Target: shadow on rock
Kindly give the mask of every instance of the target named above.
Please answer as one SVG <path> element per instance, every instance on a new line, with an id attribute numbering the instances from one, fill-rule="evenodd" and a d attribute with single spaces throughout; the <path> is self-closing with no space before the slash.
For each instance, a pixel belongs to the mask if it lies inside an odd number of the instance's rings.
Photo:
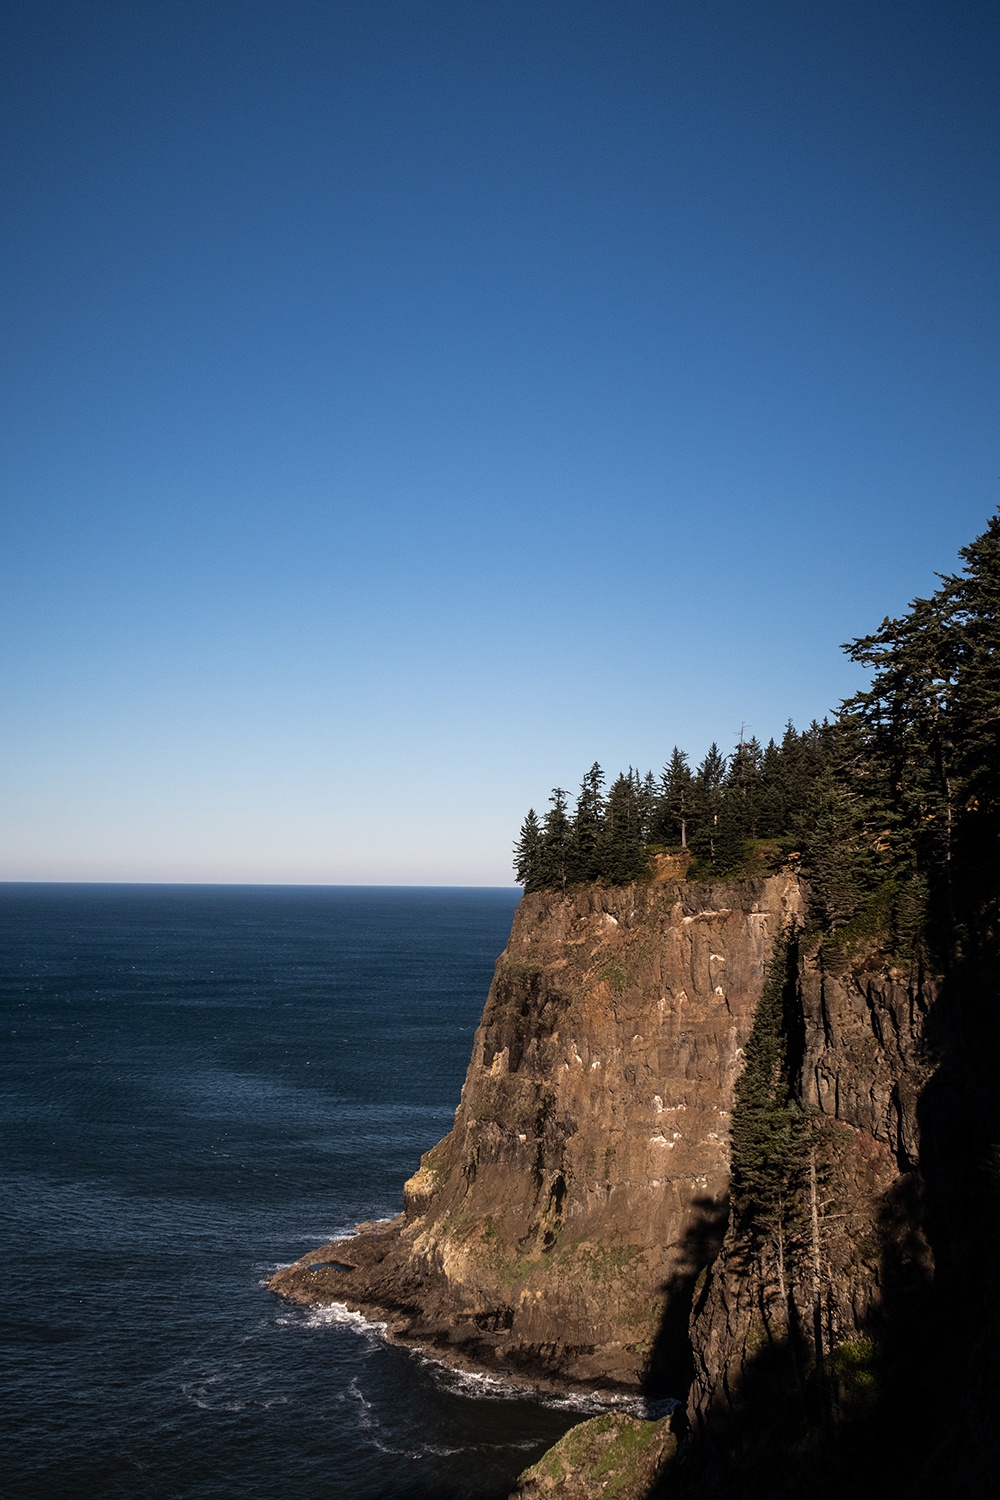
<path id="1" fill-rule="evenodd" d="M 1000 1386 L 1000 1048 L 993 963 L 950 973 L 942 986 L 928 1026 L 938 1064 L 919 1097 L 920 1169 L 904 1170 L 880 1202 L 877 1226 L 878 1295 L 851 1335 L 830 1340 L 817 1359 L 816 1331 L 825 1321 L 791 1298 L 784 1326 L 770 1315 L 750 1265 L 735 1265 L 732 1233 L 692 1306 L 694 1354 L 698 1363 L 699 1315 L 713 1278 L 728 1278 L 728 1288 L 715 1290 L 745 1329 L 755 1319 L 755 1337 L 744 1339 L 738 1367 L 714 1371 L 713 1398 L 689 1403 L 690 1425 L 676 1456 L 645 1491 L 645 1500 L 884 1500 L 888 1495 L 905 1500 L 991 1500 L 1000 1495 L 1000 1427 L 995 1418 Z M 673 1332 L 664 1327 L 664 1351 L 677 1348 Z"/>
<path id="2" fill-rule="evenodd" d="M 698 1296 L 705 1286 L 709 1267 L 721 1249 L 728 1219 L 728 1202 L 704 1197 L 693 1202 L 692 1214 L 679 1247 L 674 1272 L 661 1288 L 662 1306 L 659 1325 L 651 1350 L 642 1385 L 643 1395 L 654 1411 L 662 1401 L 674 1400 L 683 1409 L 694 1374 L 690 1329 L 693 1309 Z"/>

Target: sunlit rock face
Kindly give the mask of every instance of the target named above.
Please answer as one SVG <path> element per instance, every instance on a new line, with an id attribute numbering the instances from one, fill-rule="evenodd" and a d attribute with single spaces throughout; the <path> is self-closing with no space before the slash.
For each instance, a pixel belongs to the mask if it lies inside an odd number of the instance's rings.
<path id="1" fill-rule="evenodd" d="M 497 964 L 452 1131 L 430 1151 L 405 1187 L 405 1212 L 390 1225 L 365 1226 L 355 1238 L 321 1248 L 271 1279 L 274 1290 L 302 1302 L 336 1301 L 388 1319 L 394 1334 L 460 1360 L 537 1377 L 634 1388 L 641 1382 L 655 1344 L 669 1344 L 674 1323 L 680 1358 L 692 1280 L 713 1249 L 730 1171 L 728 1127 L 733 1088 L 775 938 L 802 909 L 802 889 L 792 873 L 716 884 L 682 883 L 667 876 L 640 885 L 527 895 L 518 907 L 509 944 Z"/>

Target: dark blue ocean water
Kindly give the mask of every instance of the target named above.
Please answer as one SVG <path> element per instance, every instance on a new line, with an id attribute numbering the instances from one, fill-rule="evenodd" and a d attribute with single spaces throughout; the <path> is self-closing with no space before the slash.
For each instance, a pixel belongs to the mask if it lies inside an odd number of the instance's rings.
<path id="1" fill-rule="evenodd" d="M 382 1341 L 376 1330 L 335 1310 L 314 1313 L 284 1306 L 260 1284 L 267 1273 L 362 1219 L 394 1215 L 419 1156 L 449 1128 L 495 958 L 506 941 L 517 893 L 508 890 L 0 885 L 2 1327 L 0 1349 L 5 1369 L 0 1484 L 10 1500 L 199 1497 L 281 1500 L 316 1496 L 374 1500 L 489 1500 L 506 1495 L 514 1476 L 579 1417 L 578 1411 L 451 1373 Z"/>

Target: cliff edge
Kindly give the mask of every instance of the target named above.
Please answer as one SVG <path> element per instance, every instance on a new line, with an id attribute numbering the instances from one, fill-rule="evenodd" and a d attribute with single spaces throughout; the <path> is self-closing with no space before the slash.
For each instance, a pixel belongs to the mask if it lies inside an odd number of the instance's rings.
<path id="1" fill-rule="evenodd" d="M 359 1226 L 356 1236 L 321 1247 L 271 1278 L 272 1289 L 301 1303 L 337 1302 L 388 1320 L 391 1335 L 456 1360 L 534 1378 L 636 1390 L 648 1377 L 656 1349 L 661 1387 L 683 1395 L 689 1354 L 687 1323 L 695 1280 L 718 1248 L 725 1222 L 729 1161 L 729 1112 L 741 1058 L 776 937 L 802 910 L 803 894 L 795 874 L 783 873 L 721 883 L 654 882 L 525 895 L 517 910 L 509 943 L 497 963 L 452 1131 L 426 1154 L 404 1190 L 405 1212 L 389 1224 Z"/>

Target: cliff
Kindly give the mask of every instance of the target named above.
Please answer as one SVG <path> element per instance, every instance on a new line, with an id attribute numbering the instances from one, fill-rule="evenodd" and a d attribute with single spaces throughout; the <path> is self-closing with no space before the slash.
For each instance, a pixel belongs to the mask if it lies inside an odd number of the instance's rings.
<path id="1" fill-rule="evenodd" d="M 900 1375 L 888 1365 L 927 1308 L 913 1302 L 934 1277 L 934 1254 L 924 1225 L 926 1184 L 919 1169 L 921 1104 L 934 1071 L 928 1041 L 928 1021 L 940 998 L 941 981 L 915 961 L 888 965 L 861 951 L 832 960 L 815 942 L 799 954 L 790 1007 L 792 1039 L 798 1050 L 796 1092 L 812 1115 L 812 1136 L 821 1170 L 812 1225 L 807 1194 L 803 1194 L 804 1227 L 797 1254 L 784 1269 L 785 1285 L 759 1255 L 751 1255 L 737 1214 L 732 1215 L 722 1248 L 699 1290 L 690 1328 L 695 1372 L 688 1405 L 701 1495 L 771 1494 L 786 1459 L 795 1481 L 822 1495 L 841 1493 L 848 1480 L 839 1466 L 851 1463 L 850 1443 L 833 1442 L 834 1431 L 888 1448 L 889 1386 Z M 920 1331 L 923 1373 L 934 1333 L 926 1321 Z M 912 1307 L 902 1320 L 897 1315 L 908 1300 Z M 911 1387 L 913 1400 L 927 1397 Z"/>
<path id="2" fill-rule="evenodd" d="M 404 1190 L 405 1212 L 389 1225 L 360 1226 L 355 1237 L 319 1248 L 271 1279 L 273 1290 L 302 1303 L 333 1301 L 388 1319 L 392 1334 L 450 1357 L 537 1378 L 636 1389 L 652 1374 L 679 1395 L 688 1379 L 687 1319 L 695 1280 L 717 1249 L 724 1221 L 729 1168 L 728 1124 L 733 1088 L 775 937 L 802 910 L 802 891 L 793 873 L 723 883 L 697 884 L 662 878 L 649 883 L 527 895 L 517 909 L 509 944 L 498 961 L 452 1131 L 426 1155 Z M 871 1104 L 891 1121 L 900 1117 L 889 1085 Z M 816 1088 L 830 1093 L 830 1071 L 817 1053 Z"/>
<path id="3" fill-rule="evenodd" d="M 953 1337 L 958 1307 L 940 1296 L 942 1248 L 934 1232 L 934 1199 L 943 1176 L 951 1185 L 960 1179 L 962 1152 L 954 1126 L 946 1149 L 941 1124 L 956 1112 L 953 1088 L 942 1088 L 940 1053 L 943 983 L 917 961 L 889 963 L 864 946 L 839 952 L 814 941 L 792 949 L 785 1022 L 793 1089 L 804 1107 L 817 1175 L 815 1196 L 801 1189 L 803 1218 L 779 1268 L 771 1247 L 752 1237 L 734 1204 L 718 1252 L 697 1278 L 688 1333 L 692 1360 L 686 1439 L 678 1466 L 666 1450 L 651 1468 L 632 1477 L 626 1465 L 615 1471 L 618 1500 L 735 1500 L 809 1493 L 819 1499 L 903 1493 L 908 1480 L 924 1472 L 933 1477 L 913 1494 L 938 1494 L 946 1474 L 967 1476 L 962 1493 L 974 1498 L 994 1492 L 983 1479 L 992 1462 L 968 1401 L 968 1376 L 959 1368 L 962 1339 Z M 616 1449 L 598 1453 L 583 1426 L 521 1478 L 516 1497 L 547 1493 L 557 1500 L 589 1494 L 598 1469 L 607 1470 Z M 687 1234 L 697 1244 L 699 1211 L 714 1226 L 709 1199 L 691 1203 Z M 648 1423 L 631 1440 L 654 1449 L 660 1424 Z M 950 1228 L 955 1238 L 957 1196 L 952 1186 Z M 966 1196 L 960 1210 L 970 1224 L 975 1202 Z M 937 1174 L 928 1161 L 928 1135 L 939 1160 Z M 964 1437 L 955 1409 L 968 1407 Z M 967 1262 L 961 1265 L 965 1287 L 974 1285 Z M 562 1451 L 584 1455 L 571 1466 Z"/>

